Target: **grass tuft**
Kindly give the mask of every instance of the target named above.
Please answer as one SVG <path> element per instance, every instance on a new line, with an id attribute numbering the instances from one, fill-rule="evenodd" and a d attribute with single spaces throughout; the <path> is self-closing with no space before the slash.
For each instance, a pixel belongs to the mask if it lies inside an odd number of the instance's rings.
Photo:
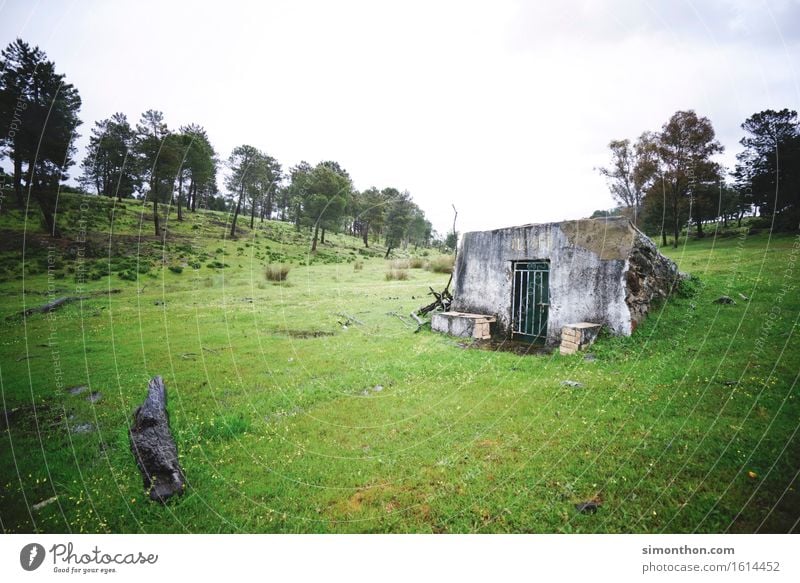
<path id="1" fill-rule="evenodd" d="M 406 269 L 391 269 L 385 273 L 385 278 L 387 281 L 398 280 L 409 280 L 409 275 Z"/>
<path id="2" fill-rule="evenodd" d="M 286 280 L 288 276 L 290 270 L 290 266 L 286 265 L 271 265 L 266 268 L 265 272 L 265 276 L 267 280 L 272 281 L 281 282 Z"/>
<path id="3" fill-rule="evenodd" d="M 428 264 L 427 269 L 435 273 L 440 273 L 451 274 L 453 271 L 455 258 L 451 255 L 443 255 L 431 259 Z"/>

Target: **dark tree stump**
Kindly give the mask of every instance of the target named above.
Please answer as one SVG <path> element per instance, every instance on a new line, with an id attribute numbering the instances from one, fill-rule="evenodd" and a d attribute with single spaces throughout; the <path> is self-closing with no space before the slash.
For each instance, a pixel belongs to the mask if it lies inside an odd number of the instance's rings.
<path id="1" fill-rule="evenodd" d="M 153 501 L 165 502 L 174 495 L 183 495 L 185 479 L 179 463 L 176 445 L 171 433 L 166 405 L 166 389 L 162 377 L 156 376 L 148 383 L 148 395 L 143 404 L 134 413 L 133 425 L 129 431 L 131 449 L 143 478 L 145 490 Z"/>

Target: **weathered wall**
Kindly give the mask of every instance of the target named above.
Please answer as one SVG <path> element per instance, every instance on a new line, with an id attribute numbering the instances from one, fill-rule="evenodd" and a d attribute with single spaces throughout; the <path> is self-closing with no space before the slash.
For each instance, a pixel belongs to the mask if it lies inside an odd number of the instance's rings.
<path id="1" fill-rule="evenodd" d="M 672 272 L 661 260 L 671 263 L 655 251 L 655 246 L 626 219 L 586 220 L 524 226 L 465 234 L 460 244 L 455 276 L 453 310 L 498 316 L 497 330 L 502 334 L 510 334 L 512 301 L 512 260 L 550 260 L 550 303 L 547 334 L 548 343 L 559 342 L 562 325 L 585 321 L 605 324 L 617 334 L 631 334 L 634 325 L 643 318 L 650 300 L 664 290 L 664 277 L 649 277 L 649 265 L 659 265 L 665 273 Z M 640 283 L 637 293 L 630 293 L 628 287 L 628 271 L 630 258 L 635 257 L 638 271 L 632 281 Z M 640 254 L 632 253 L 634 247 L 645 249 Z"/>

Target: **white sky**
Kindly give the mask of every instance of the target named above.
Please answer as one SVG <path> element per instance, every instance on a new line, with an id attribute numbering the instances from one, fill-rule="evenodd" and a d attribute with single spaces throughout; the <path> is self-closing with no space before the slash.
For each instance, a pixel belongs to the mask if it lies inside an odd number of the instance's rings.
<path id="1" fill-rule="evenodd" d="M 83 101 L 80 152 L 95 121 L 121 110 L 133 125 L 146 108 L 162 109 L 171 128 L 193 121 L 204 126 L 222 159 L 237 145 L 250 142 L 278 159 L 286 169 L 299 161 L 336 160 L 351 173 L 357 188 L 392 186 L 409 190 L 440 232 L 449 229 L 453 203 L 459 210 L 458 229 L 464 231 L 588 216 L 594 210 L 614 206 L 605 184 L 594 168 L 608 163 L 607 144 L 612 138 L 637 137 L 643 130 L 656 130 L 678 109 L 691 109 L 710 118 L 726 151 L 721 160 L 732 167 L 744 119 L 760 109 L 800 108 L 800 0 L 711 0 L 699 3 L 675 0 L 423 2 L 268 1 L 264 2 L 0 1 L 0 41 L 4 47 L 17 36 L 39 46 L 78 89 Z"/>

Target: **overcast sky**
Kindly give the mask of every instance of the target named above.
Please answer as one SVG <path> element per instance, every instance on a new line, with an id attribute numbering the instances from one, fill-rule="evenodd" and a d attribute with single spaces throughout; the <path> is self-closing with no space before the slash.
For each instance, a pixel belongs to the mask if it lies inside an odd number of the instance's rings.
<path id="1" fill-rule="evenodd" d="M 800 0 L 718 0 L 687 2 L 681 0 L 422 2 L 265 1 L 261 2 L 35 1 L 0 1 L 0 38 L 4 47 L 17 36 L 40 47 L 78 89 L 83 100 L 80 155 L 94 121 L 123 111 L 134 124 L 146 108 L 162 109 L 171 128 L 195 121 L 205 127 L 218 153 L 225 159 L 234 146 L 247 142 L 271 154 L 287 168 L 300 161 L 336 160 L 351 173 L 357 188 L 392 186 L 408 190 L 441 232 L 449 228 L 455 203 L 461 231 L 582 217 L 613 204 L 603 179 L 593 170 L 607 162 L 607 142 L 657 129 L 678 109 L 692 109 L 710 118 L 726 151 L 720 160 L 732 167 L 744 118 L 763 109 L 800 108 Z"/>

